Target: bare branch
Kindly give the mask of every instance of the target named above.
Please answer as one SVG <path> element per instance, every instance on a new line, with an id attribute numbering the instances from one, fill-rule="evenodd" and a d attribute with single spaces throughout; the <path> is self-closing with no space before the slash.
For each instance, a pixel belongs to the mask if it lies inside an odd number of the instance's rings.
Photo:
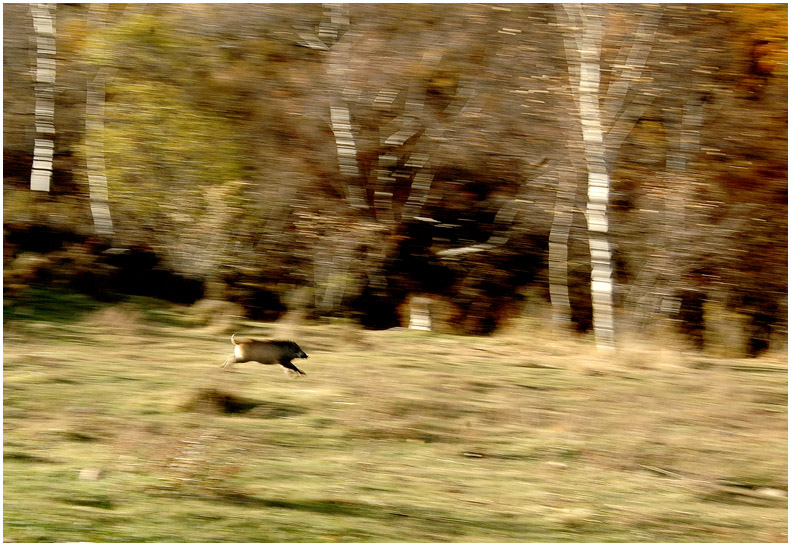
<path id="1" fill-rule="evenodd" d="M 635 123 L 639 120 L 655 98 L 653 95 L 643 95 L 641 99 L 632 101 L 620 114 L 615 121 L 613 120 L 611 128 L 604 137 L 608 161 L 612 160 L 634 127 Z"/>
<path id="2" fill-rule="evenodd" d="M 603 119 L 614 125 L 616 118 L 622 107 L 630 87 L 639 80 L 654 42 L 657 28 L 661 15 L 658 9 L 651 9 L 642 17 L 632 43 L 628 50 L 628 55 L 623 55 L 627 48 L 626 44 L 622 47 L 620 55 L 614 66 L 614 70 L 619 70 L 620 74 L 610 86 L 604 99 L 603 110 Z"/>

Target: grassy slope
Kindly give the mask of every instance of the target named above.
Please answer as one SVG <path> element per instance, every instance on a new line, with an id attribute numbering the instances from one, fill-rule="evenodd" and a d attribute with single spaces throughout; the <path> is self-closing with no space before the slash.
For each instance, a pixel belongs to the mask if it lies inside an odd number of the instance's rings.
<path id="1" fill-rule="evenodd" d="M 609 358 L 595 353 L 587 343 L 520 326 L 493 338 L 468 338 L 404 331 L 362 332 L 342 323 L 300 327 L 246 323 L 239 331 L 260 336 L 290 334 L 311 356 L 298 364 L 309 375 L 293 379 L 274 366 L 242 364 L 231 374 L 218 369 L 231 347 L 227 335 L 179 325 L 180 317 L 124 305 L 51 321 L 14 312 L 4 331 L 4 536 L 7 541 L 341 542 L 785 541 L 787 529 L 787 357 L 779 354 L 752 361 L 683 355 L 670 348 L 632 346 Z"/>

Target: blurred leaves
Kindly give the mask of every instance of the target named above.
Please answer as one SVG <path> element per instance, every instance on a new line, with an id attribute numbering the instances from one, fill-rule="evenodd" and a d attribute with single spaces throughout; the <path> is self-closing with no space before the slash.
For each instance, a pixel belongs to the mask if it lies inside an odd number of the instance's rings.
<path id="1" fill-rule="evenodd" d="M 174 270 L 214 283 L 309 286 L 322 313 L 356 315 L 374 293 L 388 302 L 392 322 L 409 291 L 433 290 L 468 317 L 474 305 L 488 309 L 464 329 L 481 332 L 519 310 L 521 290 L 546 281 L 546 243 L 558 192 L 558 171 L 579 174 L 582 163 L 562 37 L 552 5 L 351 5 L 341 33 L 331 11 L 321 5 L 213 4 L 58 5 L 58 92 L 54 196 L 21 196 L 31 147 L 28 116 L 33 107 L 29 76 L 27 9 L 5 7 L 4 139 L 7 212 L 16 220 L 90 225 L 75 212 L 85 208 L 84 89 L 100 69 L 107 76 L 104 145 L 111 204 L 120 246 L 148 245 Z M 769 244 L 774 234 L 787 232 L 787 5 L 667 5 L 659 7 L 608 5 L 603 8 L 602 83 L 607 86 L 621 75 L 644 16 L 658 20 L 655 41 L 643 71 L 623 100 L 639 104 L 643 112 L 612 158 L 613 239 L 625 310 L 636 314 L 635 301 L 655 301 L 649 295 L 681 289 L 689 271 L 705 270 L 709 293 L 729 302 L 733 293 L 763 284 L 785 287 L 787 249 Z M 578 325 L 586 324 L 588 251 L 583 218 L 578 214 L 588 188 L 577 182 L 568 254 Z M 332 105 L 348 109 L 358 176 L 341 175 L 329 111 Z M 473 259 L 468 255 L 449 265 L 454 275 L 433 275 L 440 251 L 484 243 L 494 237 L 499 243 Z M 499 292 L 482 282 L 488 267 L 501 286 Z M 733 249 L 760 248 L 761 262 Z M 306 47 L 305 36 L 315 36 L 326 48 Z M 360 208 L 350 207 L 349 194 L 359 198 Z M 690 123 L 690 113 L 703 116 L 700 124 Z"/>

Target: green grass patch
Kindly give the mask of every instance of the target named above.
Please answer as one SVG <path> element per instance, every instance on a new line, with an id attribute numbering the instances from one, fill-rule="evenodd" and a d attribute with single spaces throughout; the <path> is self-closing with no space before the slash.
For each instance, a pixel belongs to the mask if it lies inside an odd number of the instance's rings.
<path id="1" fill-rule="evenodd" d="M 74 292 L 54 290 L 33 286 L 27 289 L 19 298 L 12 300 L 4 300 L 3 319 L 4 324 L 15 323 L 34 323 L 39 322 L 60 324 L 72 322 L 84 315 L 108 305 L 97 301 L 88 296 Z"/>
<path id="2" fill-rule="evenodd" d="M 294 379 L 275 366 L 241 363 L 230 374 L 218 368 L 232 348 L 227 337 L 178 322 L 185 310 L 146 302 L 115 304 L 49 317 L 44 306 L 31 317 L 6 321 L 4 348 L 4 539 L 19 542 L 706 542 L 784 542 L 787 537 L 787 358 L 777 354 L 750 361 L 706 357 L 707 366 L 699 367 L 700 357 L 662 346 L 631 345 L 610 356 L 597 353 L 588 342 L 526 328 L 483 339 L 405 331 L 365 332 L 341 321 L 310 325 L 243 323 L 240 334 L 280 336 L 285 330 L 311 357 L 300 365 L 309 375 Z"/>

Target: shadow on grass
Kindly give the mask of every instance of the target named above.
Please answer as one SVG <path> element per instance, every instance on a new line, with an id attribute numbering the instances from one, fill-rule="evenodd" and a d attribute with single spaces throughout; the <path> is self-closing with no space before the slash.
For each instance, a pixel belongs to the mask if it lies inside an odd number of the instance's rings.
<path id="1" fill-rule="evenodd" d="M 291 500 L 262 498 L 238 492 L 227 492 L 208 499 L 212 501 L 246 508 L 263 509 L 267 508 L 284 509 L 333 516 L 364 518 L 393 523 L 393 540 L 400 535 L 394 530 L 410 522 L 420 527 L 429 526 L 432 534 L 439 533 L 449 540 L 468 531 L 487 531 L 528 536 L 538 530 L 542 532 L 548 531 L 522 521 L 510 521 L 507 516 L 489 519 L 463 518 L 454 517 L 445 512 L 417 507 L 389 506 L 379 506 L 371 504 L 341 500 L 319 499 L 297 499 Z"/>
<path id="2" fill-rule="evenodd" d="M 236 492 L 229 492 L 217 496 L 214 500 L 233 505 L 254 508 L 278 508 L 327 514 L 361 517 L 382 517 L 382 510 L 370 505 L 354 502 L 331 500 L 288 500 L 266 499 Z"/>
<path id="3" fill-rule="evenodd" d="M 49 458 L 18 451 L 7 451 L 9 452 L 4 452 L 3 457 L 4 462 L 40 463 L 49 464 L 59 462 Z"/>
<path id="4" fill-rule="evenodd" d="M 306 412 L 304 408 L 286 404 L 263 401 L 238 396 L 228 392 L 213 388 L 207 388 L 199 390 L 182 406 L 183 411 L 188 411 L 219 414 L 246 414 L 251 417 L 256 417 L 266 419 L 273 419 L 293 416 L 302 414 Z"/>
<path id="5" fill-rule="evenodd" d="M 115 501 L 107 495 L 97 494 L 85 494 L 83 495 L 74 495 L 60 499 L 63 502 L 74 505 L 93 508 L 97 508 L 105 510 L 114 510 L 117 506 Z"/>

